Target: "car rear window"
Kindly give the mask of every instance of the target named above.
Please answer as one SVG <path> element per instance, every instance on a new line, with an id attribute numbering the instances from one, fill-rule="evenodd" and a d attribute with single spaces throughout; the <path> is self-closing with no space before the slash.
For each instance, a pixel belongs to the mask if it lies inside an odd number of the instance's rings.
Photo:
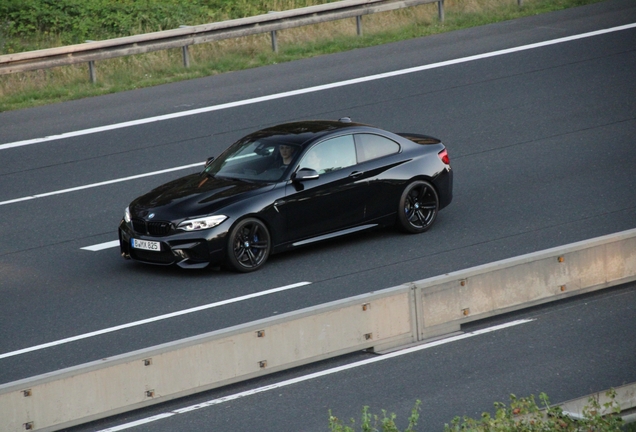
<path id="1" fill-rule="evenodd" d="M 359 163 L 369 160 L 374 159 L 392 154 L 398 153 L 400 149 L 399 144 L 383 136 L 372 134 L 356 134 L 355 137 L 357 158 Z"/>

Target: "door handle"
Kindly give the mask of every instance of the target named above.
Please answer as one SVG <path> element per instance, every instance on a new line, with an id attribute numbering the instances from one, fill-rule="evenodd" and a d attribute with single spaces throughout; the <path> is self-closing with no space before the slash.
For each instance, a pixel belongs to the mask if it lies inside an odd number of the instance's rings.
<path id="1" fill-rule="evenodd" d="M 363 175 L 364 173 L 365 172 L 358 171 L 354 171 L 348 176 L 352 178 L 357 178 Z"/>

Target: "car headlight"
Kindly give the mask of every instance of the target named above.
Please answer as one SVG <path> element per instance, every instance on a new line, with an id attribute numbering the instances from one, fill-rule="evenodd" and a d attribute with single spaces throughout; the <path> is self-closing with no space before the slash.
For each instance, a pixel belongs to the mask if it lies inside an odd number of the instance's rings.
<path id="1" fill-rule="evenodd" d="M 224 215 L 213 215 L 204 217 L 189 219 L 182 222 L 177 226 L 178 229 L 186 231 L 194 231 L 212 228 L 218 225 L 228 218 Z"/>
<path id="2" fill-rule="evenodd" d="M 130 211 L 128 206 L 125 210 L 124 215 L 124 220 L 126 223 L 130 223 L 131 221 L 131 216 Z"/>

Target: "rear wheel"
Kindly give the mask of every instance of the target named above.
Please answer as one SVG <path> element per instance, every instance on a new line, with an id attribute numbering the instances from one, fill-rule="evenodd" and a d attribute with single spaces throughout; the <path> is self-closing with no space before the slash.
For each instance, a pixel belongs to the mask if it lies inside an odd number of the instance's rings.
<path id="1" fill-rule="evenodd" d="M 253 218 L 249 218 L 239 221 L 229 234 L 228 247 L 228 261 L 232 268 L 240 272 L 249 272 L 257 270 L 264 265 L 271 251 L 271 238 L 268 229 L 260 220 Z"/>
<path id="2" fill-rule="evenodd" d="M 399 205 L 398 216 L 398 223 L 400 228 L 407 232 L 414 233 L 420 233 L 429 229 L 436 219 L 439 208 L 439 200 L 438 195 L 435 189 L 428 181 L 418 180 L 411 183 L 407 186 L 402 194 Z"/>

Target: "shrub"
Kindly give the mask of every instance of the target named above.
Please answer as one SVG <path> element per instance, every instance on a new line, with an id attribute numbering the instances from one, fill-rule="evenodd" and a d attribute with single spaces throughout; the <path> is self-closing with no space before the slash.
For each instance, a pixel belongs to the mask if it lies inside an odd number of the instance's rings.
<path id="1" fill-rule="evenodd" d="M 369 406 L 364 406 L 362 413 L 360 427 L 360 431 L 365 432 L 374 432 L 378 431 L 387 432 L 400 432 L 395 423 L 396 415 L 392 413 L 388 416 L 386 411 L 382 409 L 382 419 L 375 415 L 369 414 Z M 329 414 L 329 424 L 331 432 L 354 432 L 355 421 L 351 419 L 352 427 L 344 425 L 341 420 L 333 416 L 330 409 Z M 419 412 L 421 403 L 418 399 L 412 410 L 409 419 L 409 425 L 403 432 L 413 432 L 419 418 Z"/>
<path id="2" fill-rule="evenodd" d="M 538 407 L 533 396 L 517 399 L 514 394 L 510 396 L 510 407 L 496 401 L 494 417 L 487 413 L 483 413 L 480 419 L 464 418 L 455 417 L 450 425 L 445 425 L 445 432 L 458 431 L 472 431 L 476 432 L 499 431 L 525 431 L 529 432 L 540 431 L 596 431 L 600 432 L 619 431 L 623 423 L 622 418 L 618 415 L 621 409 L 615 400 L 616 394 L 613 389 L 606 392 L 611 401 L 601 406 L 597 398 L 590 398 L 587 405 L 583 410 L 583 419 L 574 419 L 568 415 L 558 406 L 550 406 L 548 396 L 544 393 L 539 394 L 543 409 Z M 606 416 L 601 415 L 602 412 L 609 412 Z"/>
<path id="3" fill-rule="evenodd" d="M 494 416 L 487 412 L 483 413 L 480 418 L 456 417 L 444 427 L 444 432 L 527 432 L 552 431 L 585 432 L 589 431 L 600 432 L 619 432 L 624 422 L 620 416 L 620 405 L 615 401 L 616 393 L 612 388 L 606 394 L 610 401 L 601 405 L 598 399 L 591 397 L 583 411 L 583 419 L 574 419 L 557 406 L 550 406 L 548 396 L 542 392 L 539 397 L 542 407 L 538 406 L 533 395 L 525 398 L 518 398 L 514 395 L 510 395 L 510 406 L 500 402 L 494 402 L 495 411 Z M 364 432 L 400 432 L 395 424 L 396 414 L 387 415 L 386 411 L 382 409 L 382 417 L 370 413 L 366 405 L 362 412 L 359 431 Z M 344 425 L 342 421 L 333 415 L 329 410 L 329 426 L 331 432 L 355 432 L 355 421 L 351 419 L 351 426 Z M 408 427 L 403 432 L 413 432 L 419 418 L 420 403 L 419 399 L 410 414 Z"/>

